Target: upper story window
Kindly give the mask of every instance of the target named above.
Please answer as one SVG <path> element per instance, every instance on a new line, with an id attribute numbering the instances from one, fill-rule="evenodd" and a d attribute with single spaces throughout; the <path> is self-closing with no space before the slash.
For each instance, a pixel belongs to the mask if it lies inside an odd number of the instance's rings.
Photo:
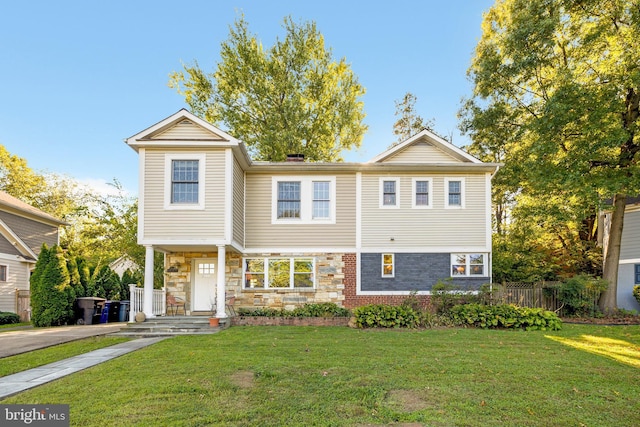
<path id="1" fill-rule="evenodd" d="M 486 271 L 487 254 L 451 254 L 451 273 L 452 277 L 465 276 L 487 276 Z"/>
<path id="2" fill-rule="evenodd" d="M 7 280 L 8 274 L 8 269 L 7 265 L 0 265 L 0 282 L 6 282 Z"/>
<path id="3" fill-rule="evenodd" d="M 331 224 L 335 223 L 336 213 L 336 182 L 335 177 L 318 177 L 314 176 L 280 177 L 272 177 L 272 223 L 286 223 L 307 224 L 326 223 Z"/>
<path id="4" fill-rule="evenodd" d="M 400 194 L 399 193 L 400 180 L 397 178 L 380 178 L 380 207 L 387 208 L 394 208 L 399 207 Z"/>
<path id="5" fill-rule="evenodd" d="M 300 218 L 301 216 L 300 206 L 301 202 L 300 197 L 300 181 L 284 181 L 282 182 L 278 182 L 277 219 L 290 218 Z"/>
<path id="6" fill-rule="evenodd" d="M 429 178 L 413 178 L 413 196 L 412 207 L 417 208 L 431 208 L 432 204 L 432 198 L 431 194 L 432 180 Z"/>
<path id="7" fill-rule="evenodd" d="M 198 198 L 199 192 L 198 188 L 199 184 L 199 164 L 198 160 L 172 160 L 171 204 L 182 203 L 186 203 L 191 204 L 198 203 Z"/>
<path id="8" fill-rule="evenodd" d="M 205 160 L 206 156 L 202 154 L 176 153 L 170 155 L 170 153 L 165 155 L 165 209 L 204 209 L 204 189 L 205 185 L 204 180 Z"/>
<path id="9" fill-rule="evenodd" d="M 445 178 L 445 188 L 447 193 L 445 199 L 445 208 L 464 208 L 465 200 L 465 196 L 464 191 L 465 183 L 464 178 Z"/>

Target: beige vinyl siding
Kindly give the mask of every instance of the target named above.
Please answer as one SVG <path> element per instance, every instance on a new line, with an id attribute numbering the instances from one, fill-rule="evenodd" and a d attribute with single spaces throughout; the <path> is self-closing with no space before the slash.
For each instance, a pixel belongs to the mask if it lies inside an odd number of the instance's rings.
<path id="1" fill-rule="evenodd" d="M 461 163 L 461 160 L 445 152 L 426 142 L 417 142 L 387 159 L 384 160 L 384 163 Z"/>
<path id="2" fill-rule="evenodd" d="M 441 174 L 435 175 L 423 174 L 419 175 L 399 174 L 384 176 L 376 174 L 362 174 L 362 248 L 393 247 L 389 245 L 405 248 L 417 247 L 427 251 L 429 247 L 474 246 L 487 246 L 487 223 L 485 202 L 486 198 L 486 179 L 484 174 Z M 465 209 L 445 209 L 445 178 L 465 178 Z M 380 208 L 380 178 L 400 178 L 400 208 Z M 412 208 L 412 181 L 414 177 L 432 178 L 432 188 L 430 194 L 432 205 L 431 209 Z"/>
<path id="3" fill-rule="evenodd" d="M 206 151 L 206 166 L 204 178 L 205 191 L 204 200 L 206 209 L 196 210 L 165 210 L 165 151 L 155 150 L 146 150 L 145 156 L 144 187 L 144 239 L 200 240 L 205 239 L 224 239 L 225 189 L 225 153 L 224 149 Z M 202 154 L 197 150 L 172 150 L 169 155 L 176 153 L 185 153 Z"/>
<path id="4" fill-rule="evenodd" d="M 0 219 L 27 245 L 38 255 L 42 244 L 45 243 L 50 247 L 58 243 L 58 227 L 46 224 L 6 212 L 0 211 Z M 15 253 L 13 252 L 5 252 L 8 253 Z"/>
<path id="5" fill-rule="evenodd" d="M 327 176 L 336 176 L 336 224 L 272 224 L 272 175 L 246 174 L 246 226 L 245 247 L 250 248 L 312 248 L 325 247 L 330 248 L 355 246 L 356 226 L 356 197 L 355 174 L 333 174 Z"/>
<path id="6" fill-rule="evenodd" d="M 623 233 L 621 244 L 621 251 L 620 258 L 621 260 L 630 259 L 636 259 L 640 258 L 640 210 L 636 210 L 625 213 Z"/>
<path id="7" fill-rule="evenodd" d="M 236 160 L 234 158 L 233 167 L 233 239 L 238 243 L 243 244 L 244 238 L 244 172 Z"/>
<path id="8" fill-rule="evenodd" d="M 0 265 L 6 265 L 8 268 L 8 277 L 6 282 L 0 282 L 0 311 L 16 312 L 16 288 L 23 290 L 29 290 L 29 280 L 28 263 L 15 260 L 0 259 Z"/>
<path id="9" fill-rule="evenodd" d="M 152 139 L 157 140 L 209 140 L 216 139 L 221 140 L 221 137 L 187 120 L 184 120 L 166 130 L 153 136 Z"/>

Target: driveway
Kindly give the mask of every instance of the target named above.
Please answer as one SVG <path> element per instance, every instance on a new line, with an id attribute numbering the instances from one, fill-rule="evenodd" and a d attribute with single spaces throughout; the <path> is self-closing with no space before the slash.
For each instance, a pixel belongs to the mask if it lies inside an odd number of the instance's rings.
<path id="1" fill-rule="evenodd" d="M 79 325 L 44 328 L 31 328 L 0 332 L 0 358 L 22 353 L 63 343 L 94 336 L 104 335 L 116 332 L 122 328 L 126 327 L 127 323 L 107 323 L 95 325 Z"/>

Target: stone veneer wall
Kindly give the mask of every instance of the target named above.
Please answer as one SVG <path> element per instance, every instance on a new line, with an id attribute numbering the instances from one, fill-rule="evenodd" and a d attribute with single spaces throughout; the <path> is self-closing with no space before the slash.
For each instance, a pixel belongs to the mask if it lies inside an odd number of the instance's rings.
<path id="1" fill-rule="evenodd" d="M 311 290 L 274 290 L 256 289 L 246 290 L 242 289 L 243 284 L 242 269 L 242 254 L 228 251 L 226 255 L 226 290 L 227 298 L 235 297 L 233 304 L 234 308 L 256 308 L 263 307 L 291 309 L 309 303 L 333 302 L 342 307 L 344 299 L 344 269 L 343 254 L 331 254 L 318 253 L 294 255 L 301 257 L 314 257 L 316 261 L 316 288 Z M 192 260 L 198 258 L 208 258 L 217 259 L 217 252 L 185 252 L 168 254 L 166 258 L 165 272 L 170 266 L 178 266 L 178 272 L 166 272 L 165 283 L 168 294 L 176 296 L 184 300 L 188 311 L 191 304 L 191 276 Z M 291 254 L 271 253 L 251 255 L 255 257 L 291 257 Z M 177 314 L 186 314 L 180 309 Z"/>

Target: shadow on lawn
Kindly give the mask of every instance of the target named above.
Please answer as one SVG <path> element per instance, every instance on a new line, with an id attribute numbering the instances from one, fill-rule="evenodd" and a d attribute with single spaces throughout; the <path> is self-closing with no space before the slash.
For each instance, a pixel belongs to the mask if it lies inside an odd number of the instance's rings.
<path id="1" fill-rule="evenodd" d="M 567 338 L 555 336 L 545 335 L 545 337 L 580 350 L 583 350 L 592 353 L 605 356 L 640 369 L 640 347 L 626 341 L 603 337 L 588 335 L 583 335 L 577 339 Z"/>

